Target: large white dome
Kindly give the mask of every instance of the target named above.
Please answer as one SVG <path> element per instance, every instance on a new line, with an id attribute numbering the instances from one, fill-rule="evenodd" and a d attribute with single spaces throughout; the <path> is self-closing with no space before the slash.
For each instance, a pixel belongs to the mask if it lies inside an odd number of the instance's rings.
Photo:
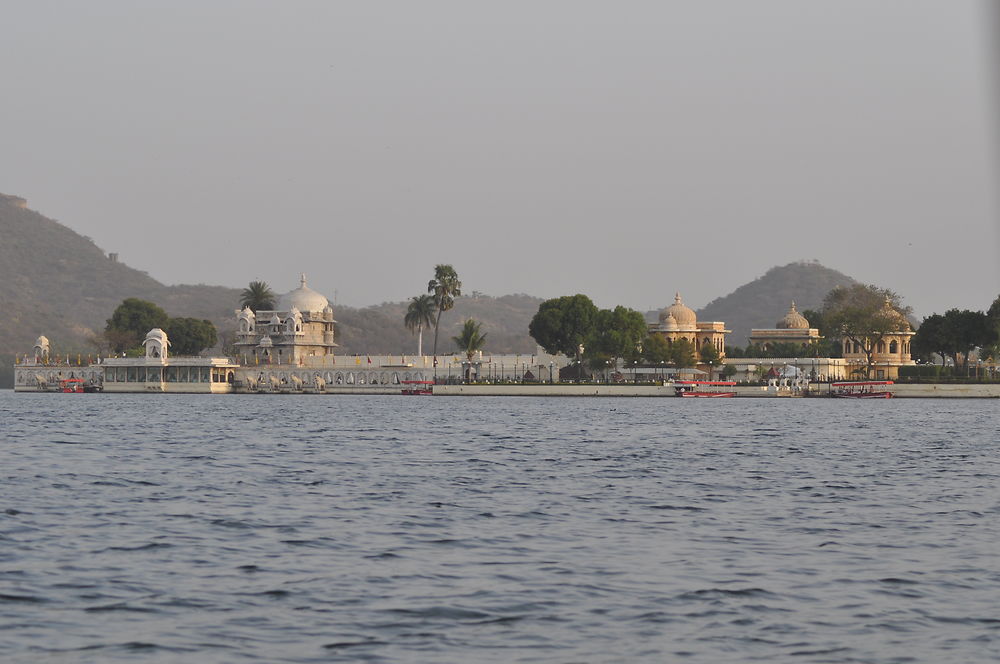
<path id="1" fill-rule="evenodd" d="M 328 307 L 329 303 L 326 297 L 319 293 L 309 288 L 306 284 L 306 276 L 303 274 L 300 281 L 300 287 L 280 297 L 279 300 L 277 310 L 287 312 L 297 308 L 300 312 L 317 312 L 322 311 Z"/>

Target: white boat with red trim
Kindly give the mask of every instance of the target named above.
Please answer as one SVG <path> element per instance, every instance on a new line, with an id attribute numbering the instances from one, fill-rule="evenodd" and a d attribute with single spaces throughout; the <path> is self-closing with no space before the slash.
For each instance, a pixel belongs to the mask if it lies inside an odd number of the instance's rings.
<path id="1" fill-rule="evenodd" d="M 736 391 L 724 389 L 735 387 L 735 381 L 675 381 L 673 384 L 676 392 L 676 396 L 692 398 L 730 398 L 736 396 Z"/>

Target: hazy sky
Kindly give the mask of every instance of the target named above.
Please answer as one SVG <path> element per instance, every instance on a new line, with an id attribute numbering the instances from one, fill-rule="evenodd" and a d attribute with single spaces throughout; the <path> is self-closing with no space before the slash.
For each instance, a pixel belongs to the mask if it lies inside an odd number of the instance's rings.
<path id="1" fill-rule="evenodd" d="M 642 309 L 669 304 L 676 289 L 696 308 L 783 263 L 806 258 L 899 292 L 922 315 L 954 306 L 984 310 L 1000 292 L 995 109 L 991 104 L 992 63 L 982 3 L 971 0 L 749 0 L 669 2 L 338 2 L 37 0 L 1 3 L 0 192 L 25 196 L 31 207 L 62 222 L 165 283 L 213 283 L 239 287 L 261 278 L 281 292 L 293 288 L 304 270 L 312 286 L 343 304 L 366 305 L 422 293 L 436 263 L 453 263 L 469 293 L 589 294 L 602 306 L 624 304 Z"/>

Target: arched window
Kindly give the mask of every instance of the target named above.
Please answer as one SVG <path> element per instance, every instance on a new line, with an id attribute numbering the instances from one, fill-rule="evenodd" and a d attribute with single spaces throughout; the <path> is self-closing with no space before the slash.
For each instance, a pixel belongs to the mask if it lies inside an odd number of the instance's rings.
<path id="1" fill-rule="evenodd" d="M 851 341 L 845 341 L 844 344 L 844 352 L 845 354 L 849 354 L 851 349 L 850 342 Z"/>
<path id="2" fill-rule="evenodd" d="M 889 347 L 889 351 L 892 355 L 898 352 L 898 344 L 896 340 L 894 340 L 890 342 Z"/>
<path id="3" fill-rule="evenodd" d="M 885 351 L 885 345 L 884 341 L 879 341 L 877 345 L 877 352 L 880 353 L 884 353 Z"/>

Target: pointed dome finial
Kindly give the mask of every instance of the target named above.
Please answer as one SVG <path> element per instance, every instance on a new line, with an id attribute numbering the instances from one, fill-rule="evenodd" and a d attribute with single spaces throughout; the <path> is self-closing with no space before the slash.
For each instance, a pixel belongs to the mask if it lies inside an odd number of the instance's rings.
<path id="1" fill-rule="evenodd" d="M 305 273 L 301 273 L 300 280 L 300 286 L 305 288 L 306 284 L 306 277 Z"/>
<path id="2" fill-rule="evenodd" d="M 682 299 L 679 293 L 680 292 L 675 292 L 675 304 L 682 304 Z"/>

